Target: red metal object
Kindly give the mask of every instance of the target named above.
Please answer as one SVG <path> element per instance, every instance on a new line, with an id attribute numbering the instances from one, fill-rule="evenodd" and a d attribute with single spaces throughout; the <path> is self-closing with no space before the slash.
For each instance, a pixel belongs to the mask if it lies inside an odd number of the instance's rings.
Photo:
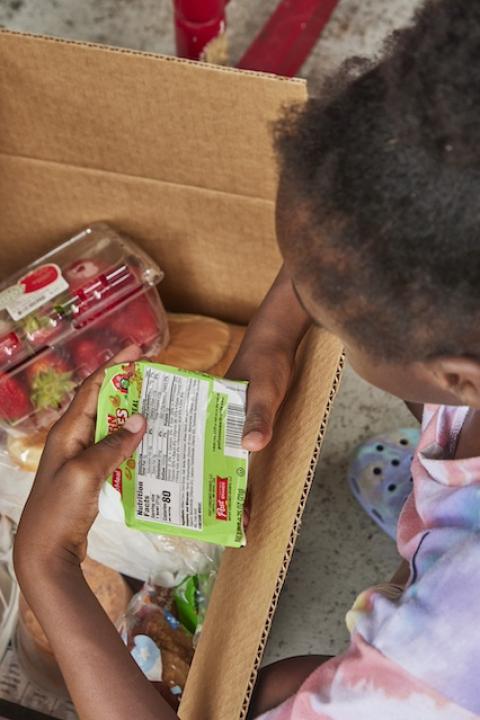
<path id="1" fill-rule="evenodd" d="M 176 42 L 177 56 L 198 60 L 205 46 L 223 31 L 225 24 L 225 7 L 227 0 L 174 0 Z"/>
<path id="2" fill-rule="evenodd" d="M 270 18 L 255 39 L 238 64 L 238 68 L 262 71 L 287 76 L 294 76 L 307 58 L 337 5 L 340 0 L 282 0 Z"/>

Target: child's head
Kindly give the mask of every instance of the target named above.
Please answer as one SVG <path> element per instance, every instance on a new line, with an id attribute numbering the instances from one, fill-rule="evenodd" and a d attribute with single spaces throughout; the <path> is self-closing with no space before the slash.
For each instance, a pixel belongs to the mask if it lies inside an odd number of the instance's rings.
<path id="1" fill-rule="evenodd" d="M 353 366 L 370 381 L 410 401 L 480 405 L 480 4 L 469 0 L 429 0 L 419 12 L 413 25 L 394 36 L 381 64 L 367 67 L 361 75 L 345 83 L 345 73 L 329 83 L 321 100 L 310 100 L 305 108 L 289 113 L 277 130 L 277 146 L 281 161 L 281 178 L 277 207 L 279 244 L 299 296 L 312 318 L 344 339 Z"/>

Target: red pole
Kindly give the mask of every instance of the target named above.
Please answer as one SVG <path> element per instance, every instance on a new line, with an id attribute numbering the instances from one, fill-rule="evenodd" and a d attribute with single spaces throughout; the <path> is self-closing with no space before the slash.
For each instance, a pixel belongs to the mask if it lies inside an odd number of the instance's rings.
<path id="1" fill-rule="evenodd" d="M 205 46 L 223 31 L 225 24 L 225 5 L 228 0 L 173 0 L 175 13 L 175 24 L 177 56 L 198 60 Z"/>
<path id="2" fill-rule="evenodd" d="M 238 67 L 245 69 L 256 70 L 288 76 L 294 76 L 308 56 L 340 0 L 281 0 L 276 9 L 239 62 Z"/>

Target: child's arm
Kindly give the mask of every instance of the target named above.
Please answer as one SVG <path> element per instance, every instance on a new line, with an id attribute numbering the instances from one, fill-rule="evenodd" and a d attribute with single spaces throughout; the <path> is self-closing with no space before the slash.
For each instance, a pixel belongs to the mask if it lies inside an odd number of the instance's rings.
<path id="1" fill-rule="evenodd" d="M 80 565 L 86 554 L 88 532 L 97 514 L 99 491 L 103 481 L 123 460 L 131 455 L 145 432 L 145 421 L 137 415 L 132 422 L 97 445 L 92 445 L 98 392 L 103 376 L 103 368 L 83 384 L 69 409 L 50 433 L 33 488 L 20 522 L 15 545 L 15 566 L 21 589 L 40 622 L 51 644 L 73 700 L 82 720 L 173 720 L 177 716 L 143 675 L 130 655 L 117 632 L 85 582 Z M 140 350 L 131 348 L 115 358 L 118 362 L 138 359 Z"/>
<path id="2" fill-rule="evenodd" d="M 311 321 L 301 306 L 293 290 L 290 278 L 283 267 L 250 324 L 239 351 L 228 372 L 228 377 L 249 380 L 247 415 L 244 433 L 244 446 L 250 450 L 260 450 L 267 445 L 271 438 L 276 414 L 285 396 L 290 380 L 296 350 Z"/>
<path id="3" fill-rule="evenodd" d="M 62 562 L 36 562 L 34 567 L 30 564 L 22 570 L 22 561 L 17 561 L 16 566 L 20 576 L 21 587 L 29 603 L 40 621 L 53 649 L 71 696 L 81 720 L 161 720 L 174 720 L 177 716 L 141 672 L 129 653 L 114 626 L 106 615 L 88 586 L 79 567 L 67 566 Z"/>

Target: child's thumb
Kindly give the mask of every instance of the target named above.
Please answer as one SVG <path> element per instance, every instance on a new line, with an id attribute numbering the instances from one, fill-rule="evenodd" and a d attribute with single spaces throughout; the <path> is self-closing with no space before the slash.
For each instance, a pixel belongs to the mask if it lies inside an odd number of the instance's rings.
<path id="1" fill-rule="evenodd" d="M 146 430 L 146 419 L 140 415 L 132 415 L 127 420 L 122 428 L 110 434 L 96 444 L 89 447 L 82 453 L 80 461 L 85 469 L 88 469 L 88 474 L 98 482 L 105 480 L 114 470 L 133 454 Z"/>
<path id="2" fill-rule="evenodd" d="M 243 437 L 242 444 L 244 448 L 250 451 L 258 451 L 262 449 L 269 443 L 272 436 L 274 421 L 278 403 L 276 403 L 274 398 L 257 397 L 249 388 L 249 399 L 247 409 L 245 424 L 243 430 Z"/>

